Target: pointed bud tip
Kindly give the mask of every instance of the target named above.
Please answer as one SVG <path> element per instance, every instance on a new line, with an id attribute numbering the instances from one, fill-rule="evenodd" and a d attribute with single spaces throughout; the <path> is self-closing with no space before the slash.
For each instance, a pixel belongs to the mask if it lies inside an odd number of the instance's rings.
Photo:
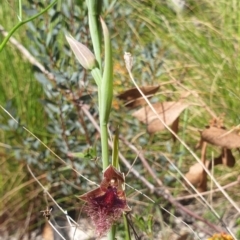
<path id="1" fill-rule="evenodd" d="M 79 62 L 84 68 L 88 70 L 92 70 L 93 68 L 97 67 L 97 62 L 95 57 L 93 53 L 84 45 L 76 40 L 72 37 L 66 35 L 65 37 L 69 44 L 72 50 Z"/>

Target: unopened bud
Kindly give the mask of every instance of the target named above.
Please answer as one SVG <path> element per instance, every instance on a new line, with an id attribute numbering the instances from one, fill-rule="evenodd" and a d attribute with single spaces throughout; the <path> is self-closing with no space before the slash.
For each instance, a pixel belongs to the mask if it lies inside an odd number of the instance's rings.
<path id="1" fill-rule="evenodd" d="M 94 55 L 86 46 L 81 43 L 77 41 L 73 38 L 68 36 L 66 36 L 66 38 L 72 50 L 79 62 L 84 68 L 88 70 L 92 70 L 93 68 L 97 67 L 97 63 L 96 59 Z"/>

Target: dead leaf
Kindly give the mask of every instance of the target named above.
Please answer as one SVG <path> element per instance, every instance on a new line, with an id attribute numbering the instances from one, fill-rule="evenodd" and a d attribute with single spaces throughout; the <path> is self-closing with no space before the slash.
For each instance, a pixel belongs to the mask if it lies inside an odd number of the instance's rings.
<path id="1" fill-rule="evenodd" d="M 185 176 L 191 184 L 195 186 L 198 190 L 199 192 L 203 192 L 207 190 L 207 176 L 203 168 L 200 164 L 201 163 L 197 163 L 190 167 L 189 171 Z M 207 164 L 209 164 L 208 160 L 206 163 Z"/>
<path id="2" fill-rule="evenodd" d="M 180 101 L 178 102 L 170 102 L 158 103 L 152 104 L 152 105 L 158 114 L 160 119 L 162 119 L 165 123 L 165 124 L 169 126 L 170 125 L 177 119 L 183 110 L 187 108 L 189 104 Z M 135 117 L 140 121 L 148 125 L 147 129 L 149 133 L 154 133 L 165 129 L 164 125 L 162 124 L 156 115 L 151 109 L 148 105 L 138 110 L 132 114 Z"/>
<path id="3" fill-rule="evenodd" d="M 146 104 L 146 103 L 141 94 L 136 87 L 131 89 L 129 89 L 118 95 L 118 98 L 124 101 L 125 102 L 125 106 L 130 108 L 134 108 L 141 105 Z M 159 85 L 157 86 L 146 86 L 140 87 L 141 90 L 147 98 L 151 98 L 159 89 L 160 86 Z"/>
<path id="4" fill-rule="evenodd" d="M 201 134 L 202 140 L 214 145 L 229 149 L 236 148 L 240 147 L 240 137 L 235 130 L 231 132 L 224 129 L 219 128 L 210 126 L 210 127 L 202 131 Z"/>
<path id="5" fill-rule="evenodd" d="M 185 176 L 188 180 L 190 182 L 197 188 L 199 192 L 203 192 L 207 190 L 207 175 L 205 171 L 201 165 L 199 164 L 201 163 L 197 163 L 190 167 L 189 171 Z M 205 165 L 208 170 L 211 170 L 213 165 L 215 166 L 221 164 L 222 164 L 229 167 L 233 167 L 235 164 L 235 159 L 230 149 L 225 149 L 227 148 L 223 149 L 222 148 L 222 152 L 218 157 L 214 158 L 213 163 L 212 165 L 212 162 L 213 161 L 205 161 Z"/>
<path id="6" fill-rule="evenodd" d="M 232 154 L 231 150 L 229 149 L 224 148 L 223 147 L 222 152 L 217 158 L 214 158 L 214 165 L 222 164 L 229 167 L 233 167 L 235 164 L 235 158 Z"/>
<path id="7" fill-rule="evenodd" d="M 212 165 L 214 165 L 214 166 L 222 164 L 229 167 L 233 167 L 235 164 L 235 159 L 230 149 L 222 149 L 222 153 L 217 157 L 215 157 L 213 161 L 206 161 L 206 165 L 209 171 L 210 170 L 212 169 Z M 211 163 L 213 162 L 214 164 Z"/>

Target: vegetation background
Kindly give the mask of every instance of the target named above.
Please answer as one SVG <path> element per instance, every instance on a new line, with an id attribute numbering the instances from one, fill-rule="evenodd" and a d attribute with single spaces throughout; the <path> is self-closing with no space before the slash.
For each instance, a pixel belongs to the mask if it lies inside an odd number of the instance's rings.
<path id="1" fill-rule="evenodd" d="M 103 1 L 103 16 L 111 32 L 114 55 L 114 97 L 113 108 L 110 119 L 110 132 L 119 124 L 121 139 L 119 149 L 131 165 L 136 157 L 133 168 L 157 188 L 156 180 L 148 171 L 139 158 L 139 152 L 143 153 L 149 165 L 154 171 L 157 177 L 176 199 L 189 195 L 177 170 L 170 164 L 173 163 L 181 173 L 185 174 L 196 161 L 191 153 L 178 141 L 174 142 L 170 134 L 167 130 L 151 134 L 147 133 L 146 126 L 132 116 L 133 110 L 126 108 L 116 95 L 134 86 L 124 67 L 123 55 L 125 51 L 131 52 L 134 58 L 133 72 L 138 86 L 160 85 L 160 91 L 150 100 L 153 102 L 177 101 L 188 92 L 187 102 L 191 105 L 181 114 L 178 134 L 200 159 L 202 153 L 194 148 L 200 140 L 199 130 L 203 130 L 212 118 L 222 117 L 227 129 L 237 129 L 239 124 L 240 81 L 238 71 L 240 62 L 239 53 L 239 31 L 240 7 L 239 0 L 183 1 L 178 0 L 130 1 Z M 46 198 L 42 189 L 32 177 L 26 167 L 28 163 L 34 173 L 58 203 L 66 209 L 73 218 L 77 219 L 79 214 L 83 219 L 82 204 L 76 196 L 94 188 L 88 182 L 81 178 L 65 165 L 34 137 L 21 127 L 25 126 L 31 131 L 68 164 L 92 181 L 99 182 L 102 176 L 101 165 L 98 159 L 100 146 L 99 135 L 91 121 L 81 109 L 81 104 L 86 104 L 91 115 L 97 122 L 96 88 L 89 74 L 78 64 L 66 43 L 64 35 L 68 33 L 91 48 L 85 1 L 60 1 L 45 14 L 18 29 L 14 36 L 49 72 L 54 74 L 55 79 L 49 79 L 20 52 L 15 45 L 8 43 L 0 54 L 0 104 L 16 118 L 20 124 L 16 124 L 2 109 L 0 113 L 0 153 L 1 157 L 0 192 L 0 231 L 20 238 L 34 229 L 40 232 L 45 221 L 40 212 L 46 208 Z M 135 190 L 127 188 L 129 203 L 133 209 L 133 221 L 137 232 L 148 239 L 157 239 L 156 235 L 160 228 L 166 238 L 171 229 L 177 231 L 176 220 L 162 211 L 158 204 L 168 209 L 173 215 L 178 216 L 177 210 L 166 200 L 152 193 L 142 181 L 130 172 L 125 181 L 134 188 L 144 193 L 156 203 L 149 201 Z M 190 208 L 209 221 L 219 226 L 225 223 L 231 230 L 236 239 L 240 239 L 239 222 L 239 213 L 220 192 L 205 196 L 207 201 L 219 215 L 219 220 L 208 206 L 200 204 L 197 200 L 191 201 Z M 236 162 L 232 169 L 220 164 L 212 169 L 212 173 L 219 184 L 224 185 L 237 181 L 240 168 L 238 150 L 233 150 Z M 0 23 L 7 32 L 18 22 L 19 7 L 17 1 L 2 0 L 0 10 Z M 23 20 L 47 7 L 48 1 L 22 1 Z M 204 236 L 203 240 L 214 233 L 213 229 L 204 230 L 201 221 L 181 219 Z M 226 190 L 237 205 L 239 205 L 239 196 L 238 185 L 234 186 Z M 213 146 L 207 149 L 206 158 L 210 160 L 219 155 L 219 147 Z M 208 190 L 217 188 L 208 180 Z M 127 168 L 122 164 L 122 172 L 128 172 Z M 4 36 L 0 33 L 0 42 Z M 133 152 L 131 146 L 138 150 Z"/>

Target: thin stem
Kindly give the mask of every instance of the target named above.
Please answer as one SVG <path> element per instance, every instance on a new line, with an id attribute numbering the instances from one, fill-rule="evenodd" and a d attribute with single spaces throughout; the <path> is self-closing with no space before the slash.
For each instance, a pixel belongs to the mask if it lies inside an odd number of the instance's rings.
<path id="1" fill-rule="evenodd" d="M 107 235 L 108 240 L 114 240 L 115 238 L 115 226 L 112 226 L 109 231 Z"/>
<path id="2" fill-rule="evenodd" d="M 126 214 L 124 212 L 123 216 L 125 229 L 125 240 L 131 240 L 131 238 L 129 226 Z"/>
<path id="3" fill-rule="evenodd" d="M 102 5 L 102 1 L 100 0 L 87 0 L 88 10 L 89 25 L 91 37 L 93 45 L 95 56 L 99 65 L 100 71 L 102 72 L 101 53 L 101 35 L 99 19 L 101 11 Z"/>
<path id="4" fill-rule="evenodd" d="M 102 154 L 102 158 L 103 170 L 104 170 L 108 167 L 109 163 L 108 145 L 108 135 L 107 124 L 105 123 L 100 122 L 100 126 L 101 142 Z"/>
<path id="5" fill-rule="evenodd" d="M 21 22 L 22 20 L 22 0 L 17 1 L 19 2 L 19 16 L 18 17 Z"/>
<path id="6" fill-rule="evenodd" d="M 39 13 L 25 20 L 20 22 L 11 29 L 8 34 L 4 39 L 0 46 L 0 52 L 1 52 L 6 44 L 10 38 L 18 28 L 19 28 L 26 23 L 33 20 L 49 10 L 58 0 L 55 0 Z"/>
<path id="7" fill-rule="evenodd" d="M 114 135 L 113 142 L 112 158 L 112 164 L 115 168 L 119 169 L 118 153 L 119 145 L 119 129 L 117 126 L 117 128 Z"/>
<path id="8" fill-rule="evenodd" d="M 99 107 L 100 130 L 101 140 L 102 159 L 103 171 L 108 167 L 109 163 L 108 135 L 108 131 L 107 126 L 112 102 L 113 82 L 113 74 L 112 58 L 110 38 L 107 28 L 105 24 L 101 18 L 101 23 L 103 31 L 104 36 L 105 52 L 104 56 L 105 64 L 104 72 L 102 77 L 101 47 L 101 35 L 99 18 L 100 16 L 102 5 L 102 0 L 87 0 L 88 9 L 88 13 L 90 32 L 93 45 L 94 51 L 95 56 L 98 62 L 100 71 L 97 74 L 98 95 Z M 108 233 L 108 240 L 115 240 L 115 226 L 112 226 Z M 96 78 L 96 73 L 92 71 L 93 76 Z"/>

